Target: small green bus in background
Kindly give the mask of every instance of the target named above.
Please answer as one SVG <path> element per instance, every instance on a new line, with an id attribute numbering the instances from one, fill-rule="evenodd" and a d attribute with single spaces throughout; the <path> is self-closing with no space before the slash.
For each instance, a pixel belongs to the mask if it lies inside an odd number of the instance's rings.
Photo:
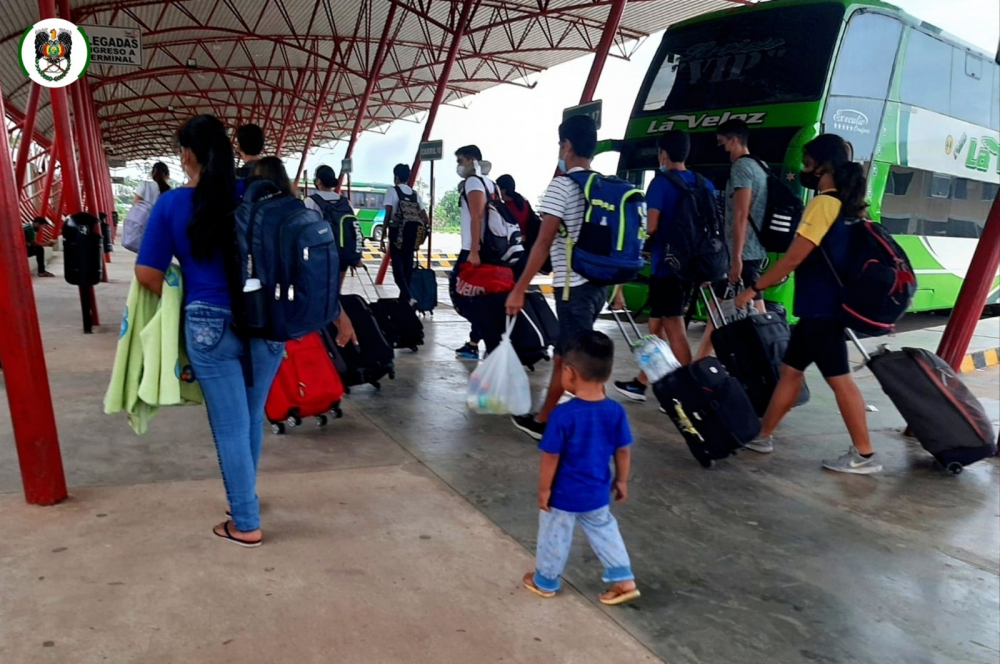
<path id="1" fill-rule="evenodd" d="M 808 195 L 797 183 L 803 145 L 822 132 L 838 133 L 854 146 L 854 157 L 867 168 L 871 217 L 885 225 L 905 249 L 918 275 L 918 288 L 911 311 L 952 309 L 992 202 L 1000 186 L 1000 67 L 993 57 L 885 3 L 874 0 L 777 0 L 711 13 L 669 27 L 640 90 L 623 140 L 602 141 L 599 151 L 619 153 L 618 174 L 643 187 L 657 167 L 656 135 L 671 129 L 690 131 L 693 149 L 687 166 L 711 179 L 722 192 L 730 170 L 727 156 L 716 147 L 715 127 L 731 118 L 742 118 L 751 126 L 750 151 L 765 160 L 803 199 Z M 794 279 L 767 291 L 766 297 L 790 308 Z M 648 296 L 645 285 L 625 285 L 629 308 L 642 308 Z M 1000 291 L 995 280 L 988 302 L 1000 302 Z"/>
<path id="2" fill-rule="evenodd" d="M 377 244 L 381 241 L 384 226 L 385 210 L 384 206 L 385 194 L 393 185 L 352 182 L 349 189 L 345 185 L 341 192 L 348 196 L 356 212 L 364 237 L 370 239 Z"/>

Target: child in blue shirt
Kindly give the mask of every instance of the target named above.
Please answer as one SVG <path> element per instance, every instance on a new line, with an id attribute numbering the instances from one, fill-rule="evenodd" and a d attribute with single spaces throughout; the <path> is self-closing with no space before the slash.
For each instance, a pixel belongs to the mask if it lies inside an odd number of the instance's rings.
<path id="1" fill-rule="evenodd" d="M 606 397 L 604 387 L 612 371 L 614 345 L 607 335 L 596 331 L 586 331 L 566 345 L 562 373 L 563 386 L 576 398 L 553 409 L 539 447 L 542 456 L 538 496 L 540 512 L 535 572 L 524 575 L 523 584 L 528 590 L 544 598 L 552 598 L 560 587 L 560 578 L 569 556 L 575 525 L 579 522 L 604 569 L 603 580 L 614 585 L 599 598 L 603 604 L 617 605 L 639 597 L 627 552 L 615 519 L 609 509 L 612 491 L 618 504 L 626 500 L 632 438 L 624 407 Z M 614 458 L 616 473 L 612 476 L 609 461 Z"/>

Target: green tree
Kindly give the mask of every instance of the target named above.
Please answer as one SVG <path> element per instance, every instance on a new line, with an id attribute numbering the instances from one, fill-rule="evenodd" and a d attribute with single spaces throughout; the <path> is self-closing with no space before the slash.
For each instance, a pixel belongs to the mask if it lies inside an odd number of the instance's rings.
<path id="1" fill-rule="evenodd" d="M 433 223 L 435 232 L 444 233 L 456 233 L 460 232 L 461 226 L 461 220 L 459 206 L 459 194 L 457 188 L 447 192 L 441 199 L 439 203 L 434 207 L 434 216 Z"/>

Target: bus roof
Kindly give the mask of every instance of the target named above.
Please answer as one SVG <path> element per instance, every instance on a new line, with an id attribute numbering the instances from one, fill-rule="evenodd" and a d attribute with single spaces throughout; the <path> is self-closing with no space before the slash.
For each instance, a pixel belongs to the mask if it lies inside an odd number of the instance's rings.
<path id="1" fill-rule="evenodd" d="M 375 183 L 367 183 L 363 182 L 351 181 L 351 189 L 365 188 L 378 189 L 382 189 L 387 190 L 395 186 L 391 184 Z M 345 182 L 342 186 L 346 186 Z"/>
<path id="2" fill-rule="evenodd" d="M 906 24 L 912 27 L 918 27 L 930 33 L 941 37 L 956 45 L 992 61 L 997 55 L 991 53 L 910 14 L 896 6 L 880 0 L 769 0 L 771 1 L 724 9 L 700 15 L 674 24 L 667 29 L 668 33 L 673 30 L 715 19 L 735 13 L 744 13 L 775 10 L 790 6 L 798 6 L 818 4 L 837 4 L 845 6 L 848 10 L 866 7 L 882 9 L 898 17 Z"/>

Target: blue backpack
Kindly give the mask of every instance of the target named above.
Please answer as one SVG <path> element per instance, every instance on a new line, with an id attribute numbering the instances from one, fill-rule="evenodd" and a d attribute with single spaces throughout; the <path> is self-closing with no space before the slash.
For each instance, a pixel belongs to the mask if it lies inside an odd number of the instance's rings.
<path id="1" fill-rule="evenodd" d="M 301 200 L 284 194 L 271 181 L 257 180 L 249 184 L 242 202 L 234 212 L 240 277 L 236 282 L 242 292 L 240 324 L 250 337 L 279 341 L 296 339 L 325 327 L 339 315 L 339 259 L 333 229 L 321 214 L 307 208 Z M 251 279 L 260 280 L 260 288 L 255 284 Z"/>
<path id="2" fill-rule="evenodd" d="M 590 171 L 577 171 L 566 175 L 582 189 L 586 203 L 583 222 L 578 237 L 575 241 L 567 234 L 567 256 L 572 270 L 596 285 L 612 285 L 632 281 L 645 264 L 641 255 L 646 215 L 646 206 L 644 193 L 628 181 L 612 176 L 606 176 Z M 564 299 L 568 298 L 569 274 Z"/>

